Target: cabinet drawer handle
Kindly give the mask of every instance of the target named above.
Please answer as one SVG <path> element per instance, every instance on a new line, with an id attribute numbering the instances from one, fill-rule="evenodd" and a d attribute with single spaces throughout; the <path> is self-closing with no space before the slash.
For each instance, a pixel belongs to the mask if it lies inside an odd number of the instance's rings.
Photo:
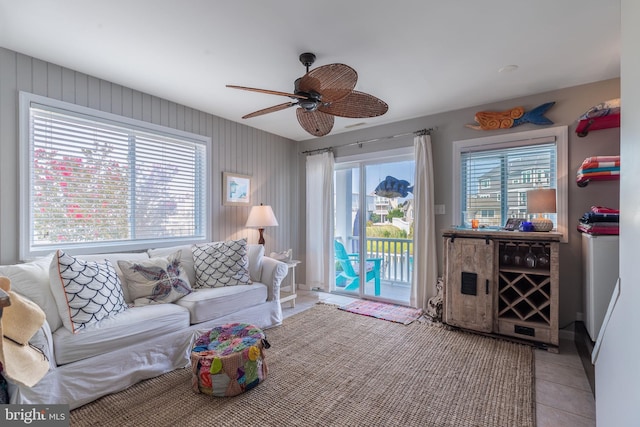
<path id="1" fill-rule="evenodd" d="M 485 286 L 486 288 L 486 293 L 488 296 L 489 292 L 489 281 L 487 278 Z"/>

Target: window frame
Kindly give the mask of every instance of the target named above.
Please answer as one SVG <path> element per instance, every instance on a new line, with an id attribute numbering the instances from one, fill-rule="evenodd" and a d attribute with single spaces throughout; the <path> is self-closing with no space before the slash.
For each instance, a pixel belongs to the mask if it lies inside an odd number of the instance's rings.
<path id="1" fill-rule="evenodd" d="M 452 217 L 453 223 L 457 223 L 457 218 L 461 218 L 461 205 L 460 201 L 461 193 L 461 153 L 472 151 L 481 151 L 497 149 L 504 149 L 545 143 L 549 143 L 548 138 L 555 137 L 557 170 L 556 169 L 557 218 L 556 231 L 562 234 L 561 242 L 568 243 L 568 134 L 568 126 L 557 126 L 548 128 L 519 132 L 514 132 L 506 134 L 500 134 L 479 138 L 453 141 L 453 150 L 452 181 L 453 186 Z"/>
<path id="2" fill-rule="evenodd" d="M 202 215 L 202 236 L 177 237 L 158 239 L 139 239 L 122 241 L 84 242 L 60 245 L 70 254 L 80 253 L 84 254 L 139 251 L 154 247 L 164 247 L 211 241 L 211 214 L 212 210 L 211 189 L 211 169 L 210 165 L 211 141 L 209 137 L 119 115 L 22 91 L 19 94 L 19 163 L 20 167 L 19 180 L 19 212 L 21 220 L 19 222 L 19 251 L 20 259 L 26 261 L 52 252 L 51 247 L 38 247 L 32 245 L 33 222 L 30 203 L 32 190 L 31 182 L 32 154 L 30 135 L 30 110 L 32 105 L 57 111 L 68 112 L 70 116 L 79 115 L 94 119 L 98 122 L 129 128 L 133 130 L 181 140 L 196 144 L 201 144 L 204 148 L 203 160 L 205 172 L 200 191 L 204 192 L 204 205 L 198 215 Z"/>

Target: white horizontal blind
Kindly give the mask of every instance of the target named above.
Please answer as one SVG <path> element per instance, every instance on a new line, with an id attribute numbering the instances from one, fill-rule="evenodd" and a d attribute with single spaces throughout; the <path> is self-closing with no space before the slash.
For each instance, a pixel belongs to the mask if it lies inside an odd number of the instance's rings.
<path id="1" fill-rule="evenodd" d="M 530 144 L 514 147 L 462 152 L 460 156 L 461 186 L 461 198 L 460 203 L 462 216 L 461 223 L 466 223 L 475 218 L 480 220 L 480 224 L 491 226 L 503 226 L 508 218 L 529 218 L 533 216 L 527 212 L 526 191 L 536 188 L 556 188 L 557 180 L 557 157 L 555 139 L 546 137 L 545 140 Z M 555 213 L 547 216 L 557 224 Z"/>
<path id="2" fill-rule="evenodd" d="M 95 244 L 120 242 L 124 245 L 141 240 L 169 240 L 179 238 L 203 238 L 205 234 L 206 145 L 198 141 L 179 138 L 169 134 L 141 129 L 42 105 L 30 104 L 29 115 L 30 168 L 29 174 L 31 230 L 30 243 L 32 250 L 49 249 L 88 243 Z"/>

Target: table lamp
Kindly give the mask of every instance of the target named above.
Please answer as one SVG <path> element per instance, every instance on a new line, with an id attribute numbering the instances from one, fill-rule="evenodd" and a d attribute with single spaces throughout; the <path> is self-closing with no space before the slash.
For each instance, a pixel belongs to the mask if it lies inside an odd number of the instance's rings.
<path id="1" fill-rule="evenodd" d="M 246 224 L 247 227 L 257 227 L 259 232 L 259 244 L 264 245 L 265 241 L 263 235 L 264 228 L 270 226 L 277 226 L 279 225 L 271 207 L 272 206 L 266 205 L 266 206 L 261 203 L 259 206 L 253 206 L 249 214 Z"/>
<path id="2" fill-rule="evenodd" d="M 527 191 L 527 209 L 528 213 L 538 214 L 538 217 L 531 220 L 535 231 L 542 232 L 547 232 L 552 230 L 554 225 L 552 220 L 543 217 L 543 214 L 548 213 L 556 213 L 556 189 L 535 189 Z"/>

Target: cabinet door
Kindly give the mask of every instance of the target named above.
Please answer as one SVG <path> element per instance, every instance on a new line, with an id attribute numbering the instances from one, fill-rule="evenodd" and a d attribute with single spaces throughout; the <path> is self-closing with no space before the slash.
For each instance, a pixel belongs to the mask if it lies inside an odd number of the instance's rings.
<path id="1" fill-rule="evenodd" d="M 492 240 L 465 238 L 446 238 L 445 244 L 446 256 L 445 309 L 444 318 L 445 322 L 451 325 L 473 330 L 485 332 L 492 332 L 493 316 L 493 300 L 494 256 L 494 244 Z"/>

